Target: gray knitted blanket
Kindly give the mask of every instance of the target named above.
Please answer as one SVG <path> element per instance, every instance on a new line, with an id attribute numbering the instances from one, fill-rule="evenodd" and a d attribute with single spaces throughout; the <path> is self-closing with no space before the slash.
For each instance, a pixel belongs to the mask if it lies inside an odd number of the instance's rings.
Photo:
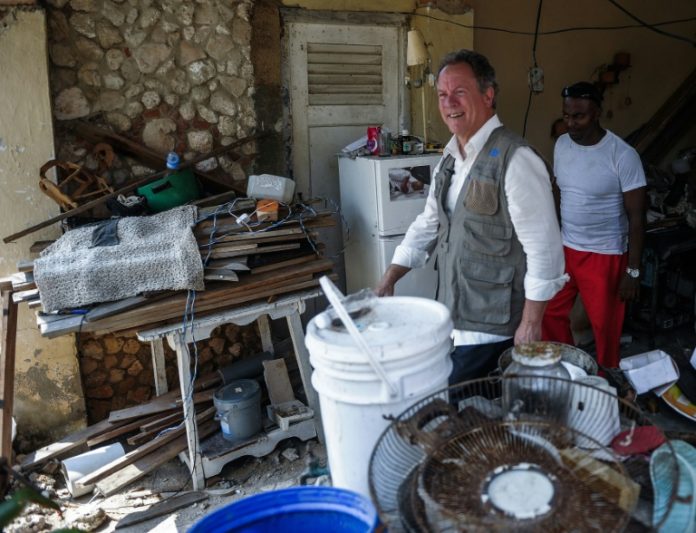
<path id="1" fill-rule="evenodd" d="M 69 231 L 42 252 L 34 264 L 34 278 L 40 293 L 44 311 L 51 311 L 122 299 L 148 291 L 167 290 L 204 289 L 203 264 L 192 229 L 198 210 L 193 206 L 183 206 L 151 216 L 121 218 L 118 223 L 117 232 L 119 243 L 113 246 L 92 246 L 93 227 L 82 227 Z"/>

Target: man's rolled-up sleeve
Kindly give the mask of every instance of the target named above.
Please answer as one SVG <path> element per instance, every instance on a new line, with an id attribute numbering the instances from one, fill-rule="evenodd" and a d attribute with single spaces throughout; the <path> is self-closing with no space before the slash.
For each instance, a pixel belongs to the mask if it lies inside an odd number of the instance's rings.
<path id="1" fill-rule="evenodd" d="M 391 263 L 410 268 L 419 268 L 424 266 L 433 250 L 437 240 L 439 225 L 438 208 L 437 201 L 434 195 L 434 187 L 432 184 L 429 190 L 424 209 L 409 227 L 400 245 L 396 247 Z M 437 175 L 437 169 L 433 175 Z"/>
<path id="2" fill-rule="evenodd" d="M 566 274 L 561 236 L 555 209 L 549 174 L 542 159 L 529 148 L 524 147 L 517 150 L 510 161 L 505 179 L 505 190 L 510 215 L 515 231 L 527 257 L 527 270 L 524 281 L 525 298 L 535 301 L 548 301 L 560 290 L 568 279 Z"/>

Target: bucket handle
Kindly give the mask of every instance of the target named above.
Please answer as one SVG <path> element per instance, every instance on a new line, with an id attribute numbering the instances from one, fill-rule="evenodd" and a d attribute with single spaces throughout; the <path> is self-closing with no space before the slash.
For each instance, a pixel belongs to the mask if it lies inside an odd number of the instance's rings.
<path id="1" fill-rule="evenodd" d="M 319 281 L 325 295 L 355 342 L 367 358 L 373 369 L 387 386 L 391 397 L 397 396 L 398 390 L 394 383 L 390 380 L 381 364 L 376 358 L 364 338 L 359 331 L 341 301 L 343 296 L 333 282 L 326 276 L 322 276 Z"/>

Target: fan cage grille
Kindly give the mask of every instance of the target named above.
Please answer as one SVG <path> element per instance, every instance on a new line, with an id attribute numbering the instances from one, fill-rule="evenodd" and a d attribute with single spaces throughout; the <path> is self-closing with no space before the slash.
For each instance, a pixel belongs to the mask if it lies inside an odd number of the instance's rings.
<path id="1" fill-rule="evenodd" d="M 459 438 L 488 426 L 499 426 L 503 415 L 507 414 L 500 401 L 505 387 L 549 392 L 548 397 L 557 399 L 565 395 L 569 403 L 576 398 L 575 393 L 592 394 L 599 409 L 605 404 L 617 405 L 621 432 L 636 426 L 653 425 L 649 419 L 630 403 L 600 388 L 559 378 L 519 375 L 506 377 L 483 378 L 455 385 L 436 392 L 418 401 L 399 415 L 395 417 L 379 438 L 370 459 L 368 480 L 372 497 L 381 519 L 390 531 L 429 531 L 422 495 L 418 495 L 416 478 L 422 474 L 422 465 L 439 450 L 445 450 L 451 438 Z M 587 417 L 583 420 L 574 420 L 574 428 L 565 427 L 568 422 L 567 413 L 544 401 L 542 395 L 534 400 L 534 410 L 521 420 L 527 428 L 537 424 L 546 434 L 565 433 L 565 439 L 582 439 L 583 445 L 599 449 L 603 447 L 591 437 L 610 429 L 609 421 L 599 417 Z M 627 461 L 624 467 L 611 449 L 603 448 L 605 456 L 615 470 L 637 481 L 643 473 L 638 471 L 639 465 Z M 671 502 L 676 497 L 678 468 L 676 458 L 674 462 Z M 485 411 L 492 405 L 499 407 L 498 418 L 493 420 L 481 415 L 493 415 L 491 411 Z M 641 496 L 645 497 L 646 490 L 641 490 Z M 620 519 L 616 527 L 623 527 Z M 482 529 L 494 527 L 489 525 Z"/>

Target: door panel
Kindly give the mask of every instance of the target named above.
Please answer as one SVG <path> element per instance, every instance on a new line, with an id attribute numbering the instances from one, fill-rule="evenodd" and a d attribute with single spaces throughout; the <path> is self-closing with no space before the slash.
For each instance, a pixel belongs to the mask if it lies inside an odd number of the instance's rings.
<path id="1" fill-rule="evenodd" d="M 288 69 L 293 145 L 293 175 L 298 191 L 305 197 L 323 197 L 329 206 L 340 204 L 337 154 L 343 147 L 366 134 L 366 128 L 371 125 L 384 125 L 394 133 L 398 132 L 401 103 L 404 97 L 402 93 L 403 63 L 403 31 L 400 26 L 311 23 L 291 22 L 287 24 Z M 321 230 L 320 237 L 326 246 L 326 256 L 334 259 L 339 277 L 339 287 L 345 288 L 344 266 L 341 251 L 343 247 L 341 226 Z"/>

